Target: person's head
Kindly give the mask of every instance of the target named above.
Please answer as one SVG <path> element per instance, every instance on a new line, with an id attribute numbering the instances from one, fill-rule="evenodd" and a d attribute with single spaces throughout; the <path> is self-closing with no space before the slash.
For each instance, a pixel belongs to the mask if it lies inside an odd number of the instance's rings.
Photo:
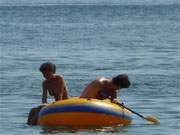
<path id="1" fill-rule="evenodd" d="M 41 71 L 39 72 L 43 72 L 42 73 L 45 78 L 49 78 L 51 76 L 56 72 L 56 68 L 55 64 L 54 64 L 50 62 L 45 62 L 47 63 L 43 63 L 40 67 L 39 70 Z"/>
<path id="2" fill-rule="evenodd" d="M 112 79 L 112 83 L 119 88 L 128 88 L 131 84 L 129 80 L 127 75 L 125 74 L 121 74 L 113 78 Z"/>

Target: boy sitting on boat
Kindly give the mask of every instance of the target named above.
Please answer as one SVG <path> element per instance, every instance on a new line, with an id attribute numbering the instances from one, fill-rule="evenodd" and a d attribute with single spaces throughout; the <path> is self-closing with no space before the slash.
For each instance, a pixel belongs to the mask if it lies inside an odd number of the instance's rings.
<path id="1" fill-rule="evenodd" d="M 62 75 L 55 75 L 56 71 L 56 67 L 53 63 L 47 62 L 48 63 L 44 63 L 41 65 L 39 70 L 41 71 L 43 75 L 46 80 L 42 83 L 43 92 L 42 97 L 42 104 L 44 104 L 37 107 L 31 109 L 28 117 L 27 124 L 31 125 L 35 125 L 37 124 L 38 116 L 39 111 L 40 113 L 41 108 L 45 106 L 47 103 L 47 96 L 48 94 L 54 97 L 55 101 L 61 100 L 68 99 L 68 89 L 65 81 Z"/>

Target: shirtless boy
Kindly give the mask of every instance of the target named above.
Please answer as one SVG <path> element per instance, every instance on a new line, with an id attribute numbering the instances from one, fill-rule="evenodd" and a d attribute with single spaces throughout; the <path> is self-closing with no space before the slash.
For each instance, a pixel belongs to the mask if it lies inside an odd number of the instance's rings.
<path id="1" fill-rule="evenodd" d="M 68 91 L 66 83 L 62 75 L 55 75 L 56 70 L 56 66 L 53 64 L 49 62 L 45 63 L 44 63 L 41 65 L 39 70 L 41 71 L 43 75 L 46 80 L 43 81 L 42 86 L 43 89 L 42 100 L 43 105 L 37 106 L 39 107 L 32 108 L 29 114 L 28 121 L 27 119 L 27 124 L 31 125 L 35 125 L 37 124 L 38 114 L 40 112 L 41 108 L 45 106 L 48 102 L 47 103 L 47 98 L 48 94 L 54 97 L 55 101 L 61 100 L 68 99 Z"/>
<path id="2" fill-rule="evenodd" d="M 102 100 L 107 98 L 111 100 L 111 102 L 118 102 L 115 100 L 117 97 L 117 91 L 120 89 L 124 88 L 128 88 L 130 86 L 130 82 L 128 76 L 125 74 L 121 74 L 111 79 L 103 78 L 105 77 L 98 78 L 90 83 L 84 90 L 80 96 L 80 98 L 93 98 Z"/>

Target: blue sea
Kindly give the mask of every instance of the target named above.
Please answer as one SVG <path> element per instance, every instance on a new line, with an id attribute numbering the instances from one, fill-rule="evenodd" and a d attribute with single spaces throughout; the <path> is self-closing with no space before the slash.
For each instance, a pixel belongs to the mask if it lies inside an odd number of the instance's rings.
<path id="1" fill-rule="evenodd" d="M 150 1 L 134 0 L 131 4 L 130 0 L 119 2 L 117 1 L 99 0 L 86 1 L 80 0 L 72 1 L 44 0 L 33 1 L 19 0 L 20 1 L 1 0 L 0 9 L 0 110 L 0 135 L 45 135 L 76 134 L 89 134 L 94 135 L 99 133 L 103 134 L 124 135 L 177 135 L 180 131 L 180 3 L 177 1 L 164 0 Z M 80 95 L 86 85 L 97 77 L 103 77 L 112 78 L 118 74 L 127 73 L 132 83 L 131 88 L 119 90 L 118 97 L 122 99 L 126 105 L 135 111 L 145 116 L 153 116 L 160 120 L 161 125 L 153 125 L 142 119 L 136 115 L 132 115 L 133 119 L 133 124 L 125 127 L 120 126 L 106 127 L 90 127 L 86 128 L 30 126 L 26 124 L 28 113 L 31 108 L 41 104 L 42 92 L 41 84 L 44 79 L 42 75 L 39 71 L 39 67 L 42 63 L 49 61 L 55 63 L 57 67 L 57 74 L 62 74 L 67 82 L 70 96 L 75 97 Z M 49 97 L 49 102 L 53 101 L 52 97 Z"/>

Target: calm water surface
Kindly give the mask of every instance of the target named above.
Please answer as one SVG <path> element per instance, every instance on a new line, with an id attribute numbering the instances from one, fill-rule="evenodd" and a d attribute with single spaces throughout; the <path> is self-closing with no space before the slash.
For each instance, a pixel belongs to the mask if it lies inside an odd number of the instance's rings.
<path id="1" fill-rule="evenodd" d="M 1 135 L 18 135 L 47 134 L 98 134 L 96 133 L 127 135 L 177 135 L 180 130 L 180 38 L 180 5 L 131 5 L 127 6 L 113 4 L 113 5 L 92 4 L 92 5 L 77 5 L 72 4 L 68 5 L 64 5 L 52 4 L 54 5 L 26 6 L 0 6 L 0 45 L 1 49 L 0 76 L 0 131 Z M 127 73 L 132 81 L 132 86 L 126 90 L 122 90 L 119 94 L 119 98 L 122 98 L 125 104 L 129 106 L 134 110 L 144 115 L 151 115 L 156 117 L 161 121 L 161 125 L 152 125 L 133 114 L 134 123 L 132 125 L 125 127 L 118 126 L 114 127 L 89 127 L 85 128 L 59 127 L 53 127 L 30 126 L 26 125 L 26 121 L 29 109 L 41 103 L 41 83 L 44 79 L 38 69 L 41 63 L 51 61 L 57 65 L 57 72 L 64 75 L 69 88 L 70 96 L 79 96 L 85 86 L 92 80 L 99 76 L 112 77 L 120 73 Z M 53 101 L 50 98 L 49 102 Z"/>

